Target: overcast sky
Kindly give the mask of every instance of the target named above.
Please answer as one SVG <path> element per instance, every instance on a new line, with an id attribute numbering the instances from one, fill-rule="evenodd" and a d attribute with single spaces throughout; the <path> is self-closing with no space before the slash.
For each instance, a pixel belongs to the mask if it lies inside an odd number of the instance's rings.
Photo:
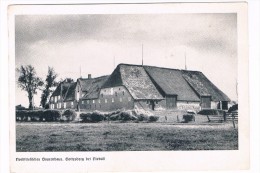
<path id="1" fill-rule="evenodd" d="M 15 16 L 16 67 L 31 64 L 36 68 L 36 72 L 40 77 L 45 78 L 49 66 L 53 67 L 58 74 L 58 78 L 72 77 L 75 81 L 80 75 L 80 66 L 82 77 L 87 77 L 87 74 L 91 73 L 93 77 L 111 74 L 116 65 L 120 63 L 141 64 L 142 50 L 143 43 L 144 64 L 162 67 L 166 67 L 180 69 L 184 69 L 185 65 L 185 53 L 187 60 L 187 66 L 188 70 L 196 70 L 201 71 L 219 88 L 233 100 L 237 100 L 236 91 L 237 61 L 237 14 L 132 14 L 128 15 L 116 14 L 111 15 L 105 14 L 96 15 L 33 15 Z M 21 104 L 27 107 L 28 105 L 27 93 L 16 87 L 16 104 Z M 39 106 L 40 92 L 35 98 L 36 106 Z"/>

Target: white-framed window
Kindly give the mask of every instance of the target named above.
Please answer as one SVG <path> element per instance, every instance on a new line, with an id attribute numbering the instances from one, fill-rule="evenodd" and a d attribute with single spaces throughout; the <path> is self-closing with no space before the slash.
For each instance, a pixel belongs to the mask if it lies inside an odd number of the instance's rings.
<path id="1" fill-rule="evenodd" d="M 82 101 L 82 104 L 84 104 L 84 101 Z"/>
<path id="2" fill-rule="evenodd" d="M 95 100 L 91 101 L 94 103 L 95 103 Z"/>
<path id="3" fill-rule="evenodd" d="M 131 97 L 128 97 L 128 101 L 131 101 Z"/>
<path id="4" fill-rule="evenodd" d="M 59 108 L 61 108 L 61 103 L 59 103 Z"/>
<path id="5" fill-rule="evenodd" d="M 99 98 L 98 103 L 101 103 L 100 99 Z"/>
<path id="6" fill-rule="evenodd" d="M 73 107 L 74 103 L 72 101 L 71 103 L 71 107 Z"/>
<path id="7" fill-rule="evenodd" d="M 105 99 L 105 103 L 107 103 L 107 99 Z"/>
<path id="8" fill-rule="evenodd" d="M 114 91 L 112 87 L 110 90 L 111 91 L 111 95 L 113 95 Z"/>
<path id="9" fill-rule="evenodd" d="M 60 96 L 58 96 L 58 100 L 60 100 Z"/>
<path id="10" fill-rule="evenodd" d="M 122 98 L 120 98 L 120 102 L 122 102 Z"/>
<path id="11" fill-rule="evenodd" d="M 87 104 L 89 104 L 89 100 L 87 100 Z"/>
<path id="12" fill-rule="evenodd" d="M 64 108 L 65 110 L 66 108 L 66 103 L 63 104 Z"/>
<path id="13" fill-rule="evenodd" d="M 57 96 L 55 96 L 55 104 L 57 101 Z"/>
<path id="14" fill-rule="evenodd" d="M 112 98 L 112 102 L 114 102 L 114 98 Z"/>

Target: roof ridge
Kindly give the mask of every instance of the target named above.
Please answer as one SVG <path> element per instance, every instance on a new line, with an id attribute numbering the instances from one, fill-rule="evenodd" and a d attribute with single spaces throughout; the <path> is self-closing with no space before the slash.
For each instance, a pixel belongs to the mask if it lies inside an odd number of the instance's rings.
<path id="1" fill-rule="evenodd" d="M 145 67 L 150 67 L 155 68 L 166 69 L 170 70 L 183 71 L 194 72 L 198 72 L 203 73 L 201 71 L 193 70 L 187 70 L 174 68 L 162 67 L 149 65 L 145 65 L 131 64 L 122 63 L 118 64 L 118 66 L 123 65 L 130 66 Z"/>

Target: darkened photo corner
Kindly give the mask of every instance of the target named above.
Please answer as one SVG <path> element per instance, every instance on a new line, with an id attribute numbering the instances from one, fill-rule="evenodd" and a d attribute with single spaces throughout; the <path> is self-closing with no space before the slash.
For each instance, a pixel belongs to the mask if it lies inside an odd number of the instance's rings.
<path id="1" fill-rule="evenodd" d="M 238 150 L 238 129 L 237 58 L 237 13 L 186 13 L 184 14 L 78 14 L 56 15 L 15 15 L 15 66 L 16 152 L 107 151 L 164 151 L 213 150 Z"/>

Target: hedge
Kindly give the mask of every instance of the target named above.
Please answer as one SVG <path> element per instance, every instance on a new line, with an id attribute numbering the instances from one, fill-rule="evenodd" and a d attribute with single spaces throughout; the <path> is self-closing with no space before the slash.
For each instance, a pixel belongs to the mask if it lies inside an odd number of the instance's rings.
<path id="1" fill-rule="evenodd" d="M 62 117 L 61 120 L 66 121 L 74 121 L 77 115 L 75 111 L 75 110 L 68 109 L 66 110 L 62 113 Z"/>
<path id="2" fill-rule="evenodd" d="M 60 119 L 61 115 L 61 111 L 57 110 L 17 110 L 16 113 L 16 120 L 19 121 L 58 121 Z"/>

